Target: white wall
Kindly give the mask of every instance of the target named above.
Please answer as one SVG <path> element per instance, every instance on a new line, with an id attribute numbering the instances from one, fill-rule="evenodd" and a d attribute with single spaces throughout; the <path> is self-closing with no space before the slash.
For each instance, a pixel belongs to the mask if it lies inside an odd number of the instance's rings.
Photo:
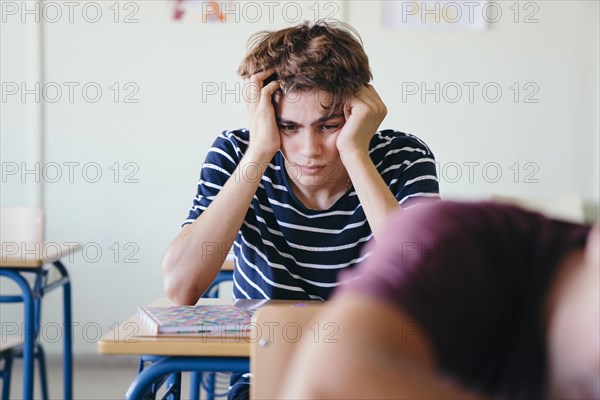
<path id="1" fill-rule="evenodd" d="M 503 17 L 484 32 L 476 33 L 465 31 L 425 33 L 421 31 L 389 31 L 374 23 L 379 17 L 379 9 L 368 2 L 352 2 L 349 20 L 362 34 L 373 65 L 375 84 L 391 111 L 383 125 L 406 130 L 424 138 L 431 146 L 441 166 L 441 188 L 444 195 L 454 197 L 477 197 L 493 193 L 520 195 L 552 195 L 564 193 L 579 194 L 589 201 L 598 199 L 598 4 L 593 2 L 538 1 L 537 24 L 514 23 L 514 15 L 509 8 L 514 2 L 502 3 Z M 432 90 L 439 81 L 441 87 L 455 81 L 463 90 L 463 96 L 457 103 L 450 103 L 455 94 L 450 85 L 446 96 L 442 95 L 438 104 L 430 94 L 423 103 L 419 95 L 409 96 L 403 102 L 401 89 L 414 82 Z M 485 100 L 481 89 L 488 83 L 500 86 L 504 93 L 497 103 Z M 523 90 L 528 81 L 540 90 L 533 98 L 539 103 L 524 103 L 524 97 L 534 89 Z M 480 85 L 475 89 L 473 103 L 469 103 L 468 88 L 463 82 L 474 82 Z M 475 170 L 473 182 L 469 181 L 467 162 L 481 162 Z M 540 170 L 534 175 L 540 183 L 527 183 L 524 178 L 534 167 Z M 517 81 L 521 89 L 520 102 L 514 103 L 514 92 L 509 88 Z M 502 178 L 496 183 L 493 162 L 502 166 Z M 509 168 L 519 162 L 521 173 L 515 184 L 515 173 Z M 452 162 L 461 165 L 462 179 L 456 178 Z M 521 8 L 520 20 L 533 10 Z M 482 175 L 482 169 L 487 163 L 489 176 Z M 528 170 L 523 169 L 527 162 L 536 163 Z"/>
<path id="2" fill-rule="evenodd" d="M 44 23 L 45 81 L 63 89 L 63 95 L 56 103 L 45 102 L 45 164 L 52 180 L 58 164 L 63 175 L 54 183 L 46 181 L 43 189 L 48 241 L 78 241 L 88 250 L 69 263 L 73 287 L 76 352 L 95 353 L 96 327 L 105 334 L 111 325 L 135 313 L 137 307 L 163 295 L 160 262 L 166 245 L 176 234 L 194 195 L 199 168 L 207 150 L 219 131 L 245 126 L 245 116 L 240 94 L 206 96 L 206 87 L 236 88 L 235 70 L 245 51 L 245 41 L 251 33 L 263 29 L 275 29 L 286 25 L 280 10 L 275 9 L 276 22 L 270 23 L 266 6 L 261 2 L 263 17 L 253 24 L 247 20 L 255 15 L 240 8 L 239 21 L 226 23 L 194 21 L 172 22 L 167 1 L 136 1 L 139 11 L 120 2 L 119 23 L 113 22 L 112 2 L 100 2 L 103 14 L 98 23 L 88 23 L 76 8 L 72 24 L 65 15 L 58 23 Z M 483 198 L 492 194 L 533 195 L 576 194 L 597 205 L 599 197 L 598 2 L 558 1 L 540 3 L 536 24 L 515 23 L 506 3 L 501 3 L 506 16 L 483 32 L 451 31 L 401 31 L 382 28 L 380 1 L 346 1 L 344 18 L 360 32 L 372 64 L 375 86 L 390 110 L 383 126 L 419 135 L 431 146 L 441 166 L 441 189 L 446 198 Z M 40 143 L 36 105 L 12 100 L 2 103 L 2 161 L 34 162 Z M 12 23 L 2 25 L 2 81 L 36 80 L 36 24 Z M 423 103 L 418 95 L 402 97 L 403 89 L 424 82 L 428 88 L 456 81 L 465 91 L 461 100 L 452 104 L 442 96 L 438 104 L 430 94 Z M 37 187 L 17 179 L 2 182 L 2 205 L 37 204 Z M 497 104 L 484 100 L 480 88 L 487 83 L 498 84 L 504 92 Z M 102 96 L 95 104 L 82 96 L 82 86 L 91 83 L 102 88 Z M 45 309 L 45 321 L 59 321 L 58 296 L 52 295 Z M 539 88 L 535 104 L 523 103 L 523 86 L 530 81 Z M 525 183 L 525 162 L 537 168 L 538 183 Z M 479 82 L 473 102 L 469 102 L 464 82 Z M 516 81 L 521 87 L 521 100 L 515 104 L 510 86 Z M 480 162 L 470 183 L 466 163 Z M 70 103 L 66 81 L 78 84 Z M 311 1 L 303 3 L 305 18 L 312 19 Z M 123 23 L 123 16 L 135 11 L 136 23 Z M 16 311 L 4 311 L 2 321 L 14 321 Z M 503 177 L 493 184 L 494 166 L 499 165 Z M 511 166 L 519 162 L 520 174 L 515 184 Z M 98 167 L 102 174 L 97 183 L 91 183 Z M 134 103 L 123 102 L 135 88 Z M 456 164 L 461 167 L 462 177 L 454 177 Z M 115 103 L 115 81 L 121 91 Z M 74 174 L 70 182 L 68 165 L 72 165 Z M 481 175 L 486 164 L 488 176 Z"/>
<path id="3" fill-rule="evenodd" d="M 1 177 L 0 204 L 16 204 L 30 206 L 41 206 L 41 178 L 34 175 L 26 175 L 24 179 L 21 178 L 22 163 L 25 163 L 28 169 L 35 171 L 35 163 L 42 159 L 41 116 L 41 101 L 36 101 L 35 95 L 27 95 L 22 100 L 21 83 L 27 84 L 26 88 L 33 88 L 36 82 L 41 82 L 41 25 L 30 19 L 23 22 L 19 19 L 7 18 L 5 22 L 3 12 L 0 27 L 0 80 L 2 84 L 0 98 L 0 159 L 2 163 Z"/>

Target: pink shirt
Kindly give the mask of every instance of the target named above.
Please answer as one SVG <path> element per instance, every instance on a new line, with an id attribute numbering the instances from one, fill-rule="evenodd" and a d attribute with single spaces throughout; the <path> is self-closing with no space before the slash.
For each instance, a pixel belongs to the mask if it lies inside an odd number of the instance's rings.
<path id="1" fill-rule="evenodd" d="M 568 252 L 584 246 L 589 227 L 557 221 L 509 206 L 490 203 L 467 203 L 438 202 L 396 214 L 391 220 L 371 256 L 355 270 L 340 274 L 341 281 L 358 277 L 345 283 L 336 293 L 354 291 L 370 295 L 390 303 L 408 313 L 420 325 L 398 334 L 417 334 L 428 340 L 436 355 L 440 370 L 470 388 L 490 396 L 505 398 L 541 398 L 545 395 L 546 363 L 545 331 L 541 320 L 543 303 L 557 266 Z"/>

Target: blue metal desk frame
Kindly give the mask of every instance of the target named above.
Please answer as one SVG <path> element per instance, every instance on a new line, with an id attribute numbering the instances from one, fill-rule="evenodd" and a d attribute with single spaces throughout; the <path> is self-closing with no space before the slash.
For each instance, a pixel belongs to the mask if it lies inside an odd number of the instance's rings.
<path id="1" fill-rule="evenodd" d="M 249 371 L 249 357 L 161 357 L 160 359 L 141 372 L 133 382 L 129 388 L 126 395 L 126 399 L 136 400 L 147 399 L 153 385 L 163 377 L 170 374 L 178 374 L 182 372 L 190 372 L 194 373 L 226 371 L 237 372 Z M 173 385 L 167 392 L 164 397 L 170 396 L 169 390 L 173 389 Z M 178 393 L 172 397 L 178 398 Z"/>
<path id="2" fill-rule="evenodd" d="M 142 355 L 140 359 L 139 374 L 130 387 L 126 395 L 126 399 L 140 399 L 150 392 L 152 397 L 165 381 L 168 388 L 163 398 L 179 399 L 181 382 L 181 372 L 191 372 L 190 389 L 190 400 L 199 400 L 199 390 L 202 383 L 202 373 L 209 373 L 207 386 L 208 400 L 214 400 L 214 372 L 242 372 L 249 371 L 249 362 L 247 358 L 187 357 L 170 357 L 147 355 Z M 221 270 L 207 291 L 203 294 L 202 298 L 217 298 L 219 293 L 218 288 L 220 283 L 233 280 L 233 270 Z M 147 372 L 155 368 L 162 370 L 169 370 L 166 372 Z M 174 374 L 164 381 L 160 379 L 169 374 Z M 145 369 L 145 362 L 153 363 Z M 198 367 L 193 367 L 196 362 Z M 214 368 L 216 364 L 220 368 Z M 183 367 L 178 370 L 177 366 Z"/>
<path id="3" fill-rule="evenodd" d="M 45 293 L 61 286 L 63 287 L 63 313 L 64 317 L 63 328 L 63 337 L 64 399 L 72 400 L 72 328 L 70 279 L 67 270 L 60 261 L 54 261 L 53 264 L 61 274 L 61 278 L 53 282 L 48 283 L 48 269 L 43 267 L 33 268 L 22 268 L 0 267 L 0 277 L 5 277 L 15 282 L 21 290 L 22 295 L 0 295 L 0 303 L 11 303 L 24 302 L 24 341 L 22 345 L 23 367 L 23 399 L 33 399 L 34 377 L 34 358 L 36 346 L 36 341 L 40 332 L 41 300 Z M 43 380 L 45 377 L 45 368 L 42 349 L 39 345 L 40 357 L 40 369 Z M 24 277 L 25 273 L 35 273 L 35 281 L 33 289 Z M 4 382 L 4 386 L 8 391 L 9 382 Z M 43 382 L 42 392 L 46 392 Z M 43 393 L 43 397 L 47 398 L 47 393 Z"/>

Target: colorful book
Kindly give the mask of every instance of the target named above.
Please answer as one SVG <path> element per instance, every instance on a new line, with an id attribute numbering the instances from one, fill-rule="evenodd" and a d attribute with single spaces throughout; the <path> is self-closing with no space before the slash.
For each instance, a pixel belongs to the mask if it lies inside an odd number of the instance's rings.
<path id="1" fill-rule="evenodd" d="M 140 307 L 138 313 L 141 320 L 149 327 L 153 334 L 157 335 L 164 334 L 182 334 L 191 333 L 211 335 L 217 334 L 237 332 L 245 332 L 250 331 L 252 312 L 232 305 L 197 305 L 195 306 L 152 306 Z"/>

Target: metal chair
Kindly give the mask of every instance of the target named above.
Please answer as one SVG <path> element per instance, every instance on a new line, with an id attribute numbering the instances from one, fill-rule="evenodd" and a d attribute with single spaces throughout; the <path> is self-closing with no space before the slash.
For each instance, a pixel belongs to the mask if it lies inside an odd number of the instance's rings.
<path id="1" fill-rule="evenodd" d="M 15 338 L 10 339 L 5 341 L 3 337 L 2 343 L 0 343 L 0 359 L 2 362 L 2 367 L 0 370 L 0 377 L 3 381 L 2 394 L 2 400 L 8 400 L 10 393 L 10 389 L 12 366 L 14 356 L 13 355 L 13 349 L 21 344 L 21 341 Z"/>
<path id="2" fill-rule="evenodd" d="M 42 399 L 48 399 L 47 377 L 43 347 L 39 342 L 41 311 L 41 302 L 44 295 L 50 291 L 63 286 L 64 337 L 64 398 L 72 399 L 72 358 L 71 303 L 70 280 L 66 269 L 59 260 L 65 249 L 58 246 L 42 251 L 43 241 L 43 213 L 41 209 L 28 207 L 2 207 L 0 211 L 0 229 L 1 255 L 0 277 L 11 279 L 22 290 L 20 295 L 0 294 L 0 303 L 24 303 L 24 340 L 12 338 L 10 346 L 3 347 L 0 352 L 0 356 L 4 361 L 3 369 L 0 374 L 3 380 L 2 399 L 8 399 L 10 387 L 11 369 L 15 358 L 23 358 L 23 398 L 33 398 L 34 361 L 38 362 L 41 385 Z M 59 279 L 49 282 L 49 266 L 56 268 L 60 275 Z M 32 277 L 33 284 L 27 279 Z"/>

